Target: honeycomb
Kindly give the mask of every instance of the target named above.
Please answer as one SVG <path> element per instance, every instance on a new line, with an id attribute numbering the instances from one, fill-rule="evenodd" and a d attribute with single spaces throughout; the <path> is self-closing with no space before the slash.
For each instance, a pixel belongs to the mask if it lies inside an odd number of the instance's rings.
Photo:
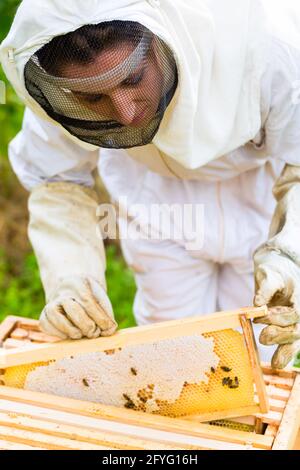
<path id="1" fill-rule="evenodd" d="M 127 346 L 122 349 L 78 355 L 48 362 L 37 362 L 29 365 L 7 368 L 2 379 L 7 386 L 25 389 L 142 411 L 172 417 L 213 412 L 218 412 L 255 405 L 253 378 L 249 359 L 243 335 L 237 331 L 229 329 L 221 331 L 160 341 L 148 344 L 135 346 Z"/>
<path id="2" fill-rule="evenodd" d="M 207 423 L 214 426 L 215 426 L 229 429 L 238 431 L 249 432 L 255 432 L 255 426 L 250 424 L 242 423 L 234 421 L 226 420 L 214 420 L 216 421 L 211 421 Z"/>

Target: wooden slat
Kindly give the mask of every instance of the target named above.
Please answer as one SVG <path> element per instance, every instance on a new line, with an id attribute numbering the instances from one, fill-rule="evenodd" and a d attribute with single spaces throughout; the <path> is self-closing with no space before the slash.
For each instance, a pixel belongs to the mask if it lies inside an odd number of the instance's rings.
<path id="1" fill-rule="evenodd" d="M 287 390 L 291 390 L 294 384 L 294 379 L 292 378 L 288 378 L 280 377 L 269 375 L 264 375 L 264 380 L 267 386 L 268 385 L 273 385 L 278 388 L 281 388 Z"/>
<path id="2" fill-rule="evenodd" d="M 249 319 L 257 318 L 264 315 L 268 312 L 265 306 L 258 308 L 251 308 L 241 309 L 236 311 L 222 312 L 207 316 L 203 316 L 165 322 L 140 327 L 130 328 L 120 331 L 110 337 L 103 337 L 95 339 L 84 339 L 76 341 L 62 341 L 58 343 L 35 345 L 34 350 L 29 347 L 22 349 L 22 351 L 15 350 L 7 351 L 4 353 L 0 351 L 0 368 L 4 368 L 19 365 L 32 363 L 37 359 L 42 362 L 65 357 L 69 355 L 88 353 L 98 351 L 102 351 L 119 348 L 126 346 L 134 345 L 167 339 L 174 337 L 199 334 L 214 331 L 218 331 L 229 328 L 240 328 L 239 316 L 243 314 Z"/>
<path id="3" fill-rule="evenodd" d="M 70 440 L 72 439 L 59 438 L 41 433 L 24 430 L 17 429 L 6 426 L 0 426 L 0 439 L 5 441 L 34 446 L 44 447 L 50 450 L 112 450 L 108 447 L 81 442 Z"/>
<path id="4" fill-rule="evenodd" d="M 300 375 L 296 375 L 295 382 L 292 390 L 291 395 L 284 412 L 281 424 L 278 431 L 275 441 L 274 440 L 273 450 L 283 450 L 292 449 L 295 443 L 298 431 L 300 424 Z"/>
<path id="5" fill-rule="evenodd" d="M 256 418 L 255 423 L 255 433 L 259 434 L 263 434 L 264 423 L 263 422 L 260 418 Z"/>
<path id="6" fill-rule="evenodd" d="M 38 331 L 39 329 L 39 321 L 31 318 L 15 316 L 15 317 L 18 321 L 18 327 L 26 329 L 28 328 Z"/>
<path id="7" fill-rule="evenodd" d="M 270 444 L 270 440 L 264 436 L 259 436 L 254 434 L 237 431 L 228 430 L 208 425 L 196 423 L 182 419 L 177 419 L 154 415 L 118 408 L 94 404 L 88 402 L 66 398 L 61 399 L 60 397 L 6 387 L 0 387 L 0 398 L 11 401 L 15 401 L 19 403 L 31 404 L 57 410 L 64 411 L 85 416 L 97 417 L 107 420 L 112 420 L 120 423 L 153 428 L 162 431 L 164 431 L 202 438 L 217 439 L 225 442 L 232 443 L 252 445 L 258 448 L 268 448 Z"/>
<path id="8" fill-rule="evenodd" d="M 46 450 L 45 448 L 29 446 L 30 445 L 20 444 L 21 443 L 17 444 L 16 443 L 3 440 L 0 440 L 0 450 L 8 450 L 12 451 L 19 450 Z"/>
<path id="9" fill-rule="evenodd" d="M 21 328 L 17 328 L 13 330 L 10 335 L 10 338 L 19 340 L 23 340 L 28 338 L 29 334 L 30 333 L 26 330 Z"/>
<path id="10" fill-rule="evenodd" d="M 240 320 L 243 331 L 251 366 L 254 382 L 256 386 L 256 390 L 259 400 L 260 411 L 263 413 L 267 413 L 269 409 L 269 403 L 264 380 L 262 372 L 259 361 L 258 353 L 254 337 L 252 326 L 250 320 L 247 319 L 245 315 L 240 315 Z"/>
<path id="11" fill-rule="evenodd" d="M 293 450 L 300 450 L 300 427 L 299 430 L 296 440 L 295 444 L 293 448 Z"/>
<path id="12" fill-rule="evenodd" d="M 61 341 L 60 339 L 54 336 L 51 336 L 41 332 L 31 331 L 28 332 L 29 338 L 30 340 L 37 343 L 56 343 Z"/>
<path id="13" fill-rule="evenodd" d="M 289 378 L 294 379 L 295 377 L 295 373 L 292 367 L 287 367 L 284 369 L 272 369 L 272 367 L 271 366 L 266 364 L 267 363 L 261 363 L 261 367 L 263 374 L 268 376 L 272 375 L 278 377 Z"/>
<path id="14" fill-rule="evenodd" d="M 236 418 L 244 416 L 252 415 L 260 413 L 260 407 L 257 405 L 247 406 L 228 410 L 220 410 L 216 412 L 202 413 L 198 415 L 196 414 L 185 416 L 185 420 L 201 423 L 202 422 L 207 422 L 217 420 Z"/>
<path id="15" fill-rule="evenodd" d="M 281 422 L 282 418 L 282 413 L 281 413 L 274 411 L 269 411 L 268 413 L 264 414 L 256 414 L 257 418 L 259 418 L 264 422 L 262 423 L 271 424 L 277 426 L 279 426 Z"/>
<path id="16" fill-rule="evenodd" d="M 21 340 L 11 338 L 7 338 L 3 343 L 3 348 L 6 350 L 17 350 L 15 349 L 22 350 L 29 346 L 32 347 L 32 344 L 30 340 L 29 339 Z"/>
<path id="17" fill-rule="evenodd" d="M 143 439 L 118 433 L 110 433 L 106 431 L 101 431 L 80 426 L 76 426 L 68 424 L 64 424 L 43 419 L 43 420 L 16 414 L 0 412 L 0 426 L 8 426 L 12 428 L 25 430 L 33 432 L 38 432 L 52 436 L 61 437 L 81 442 L 108 447 L 113 449 L 134 450 L 196 450 L 200 448 L 201 441 L 198 446 L 186 444 L 184 446 L 175 441 L 173 442 L 160 442 L 156 439 Z"/>
<path id="18" fill-rule="evenodd" d="M 278 427 L 270 424 L 266 426 L 268 427 L 267 428 L 265 432 L 265 435 L 274 437 L 274 439 L 278 431 Z"/>
<path id="19" fill-rule="evenodd" d="M 0 325 L 0 347 L 1 347 L 4 340 L 8 337 L 15 327 L 17 323 L 17 320 L 14 318 L 16 317 L 8 316 Z"/>
<path id="20" fill-rule="evenodd" d="M 284 389 L 277 387 L 276 387 L 273 385 L 267 385 L 267 392 L 269 399 L 281 400 L 282 401 L 287 402 L 289 398 L 290 394 L 290 390 L 288 389 Z"/>
<path id="21" fill-rule="evenodd" d="M 269 401 L 270 405 L 270 411 L 274 411 L 283 414 L 284 411 L 286 406 L 286 402 L 281 400 L 274 399 L 270 399 Z"/>

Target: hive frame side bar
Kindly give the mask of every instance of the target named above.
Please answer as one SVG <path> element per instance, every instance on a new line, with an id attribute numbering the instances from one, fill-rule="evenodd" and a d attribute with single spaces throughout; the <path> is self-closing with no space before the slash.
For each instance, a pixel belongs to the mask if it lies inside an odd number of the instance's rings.
<path id="1" fill-rule="evenodd" d="M 295 379 L 294 385 L 292 389 L 291 394 L 285 409 L 282 420 L 280 424 L 278 432 L 273 445 L 273 450 L 291 450 L 295 443 L 299 429 L 300 423 L 300 375 L 298 374 Z"/>
<path id="2" fill-rule="evenodd" d="M 127 346 L 159 341 L 181 336 L 186 336 L 227 329 L 235 329 L 240 327 L 240 323 L 239 319 L 240 315 L 245 315 L 248 320 L 266 315 L 267 311 L 267 307 L 252 308 L 254 307 L 225 312 L 221 312 L 211 315 L 171 321 L 139 327 L 129 328 L 118 332 L 114 335 L 110 337 L 103 337 L 95 339 L 86 339 L 75 341 L 70 340 L 52 344 L 30 345 L 26 346 L 20 350 L 14 350 L 0 351 L 0 369 L 37 362 L 45 362 L 66 357 L 70 355 L 89 353 L 121 348 Z"/>
<path id="3" fill-rule="evenodd" d="M 254 382 L 256 386 L 256 390 L 259 401 L 259 404 L 261 413 L 268 413 L 269 409 L 269 402 L 268 398 L 262 370 L 260 365 L 258 353 L 252 326 L 250 321 L 243 313 L 240 317 L 240 322 L 242 327 L 250 361 L 253 375 Z"/>

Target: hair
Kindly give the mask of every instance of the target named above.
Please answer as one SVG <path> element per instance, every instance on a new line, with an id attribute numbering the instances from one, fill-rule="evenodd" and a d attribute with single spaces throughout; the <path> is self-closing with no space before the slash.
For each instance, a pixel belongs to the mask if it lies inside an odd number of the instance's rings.
<path id="1" fill-rule="evenodd" d="M 86 25 L 73 32 L 60 36 L 55 37 L 51 42 L 44 46 L 36 53 L 40 64 L 47 73 L 54 75 L 59 75 L 60 68 L 67 64 L 87 64 L 93 62 L 99 53 L 106 49 L 122 42 L 132 42 L 136 47 L 147 29 L 139 23 L 130 21 L 120 21 L 116 20 L 114 21 L 106 22 L 95 25 Z"/>

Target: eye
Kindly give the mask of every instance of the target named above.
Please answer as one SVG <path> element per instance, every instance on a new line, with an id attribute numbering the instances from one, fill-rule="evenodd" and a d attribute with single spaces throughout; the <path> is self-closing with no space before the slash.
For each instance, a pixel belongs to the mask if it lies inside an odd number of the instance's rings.
<path id="1" fill-rule="evenodd" d="M 139 84 L 142 80 L 144 76 L 144 71 L 141 71 L 140 73 L 132 75 L 122 82 L 122 85 L 129 86 L 133 86 Z"/>
<path id="2" fill-rule="evenodd" d="M 87 95 L 83 96 L 84 101 L 88 102 L 89 103 L 97 103 L 101 101 L 103 97 L 103 94 L 100 94 L 96 95 Z"/>

